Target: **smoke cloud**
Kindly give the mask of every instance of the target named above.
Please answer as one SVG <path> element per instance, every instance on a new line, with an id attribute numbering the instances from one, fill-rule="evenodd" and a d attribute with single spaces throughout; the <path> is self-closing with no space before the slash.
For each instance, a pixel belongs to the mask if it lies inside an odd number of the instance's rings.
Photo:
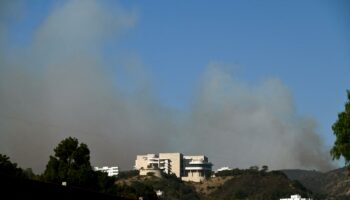
<path id="1" fill-rule="evenodd" d="M 292 168 L 306 168 L 326 170 L 332 167 L 328 153 L 324 148 L 320 138 L 315 131 L 315 123 L 313 119 L 308 119 L 297 115 L 290 91 L 279 79 L 268 79 L 257 85 L 249 85 L 235 79 L 228 73 L 224 71 L 220 65 L 213 63 L 208 68 L 203 78 L 198 92 L 195 97 L 190 115 L 186 125 L 187 136 L 183 138 L 183 143 L 189 148 L 189 152 L 194 151 L 198 153 L 205 152 L 219 166 L 227 165 L 245 167 L 265 164 L 275 169 Z"/>
<path id="2" fill-rule="evenodd" d="M 132 60 L 115 66 L 105 61 L 103 46 L 111 40 L 119 38 L 137 24 L 137 12 L 120 7 L 111 9 L 97 1 L 70 1 L 56 5 L 45 19 L 35 30 L 29 45 L 19 47 L 7 43 L 10 13 L 0 14 L 0 152 L 8 155 L 22 167 L 32 167 L 36 172 L 41 172 L 59 141 L 71 135 L 90 146 L 92 165 L 120 165 L 122 169 L 131 169 L 136 155 L 145 153 L 175 151 L 191 154 L 199 153 L 208 155 L 210 160 L 218 167 L 222 165 L 229 165 L 233 167 L 247 167 L 253 165 L 268 165 L 272 168 L 312 168 L 324 170 L 332 168 L 330 159 L 316 130 L 314 120 L 297 115 L 293 103 L 292 94 L 279 79 L 266 80 L 256 85 L 249 85 L 235 79 L 230 73 L 226 73 L 219 64 L 209 64 L 198 88 L 194 93 L 190 110 L 180 114 L 165 106 L 157 98 L 150 80 L 138 60 Z M 132 82 L 134 89 L 127 93 L 124 85 L 115 80 L 120 76 L 112 75 L 121 68 L 128 71 L 128 81 Z"/>

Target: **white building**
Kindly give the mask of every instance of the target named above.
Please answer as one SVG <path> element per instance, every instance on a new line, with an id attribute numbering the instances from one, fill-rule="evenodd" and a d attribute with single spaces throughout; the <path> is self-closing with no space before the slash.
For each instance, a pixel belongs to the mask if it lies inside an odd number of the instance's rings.
<path id="1" fill-rule="evenodd" d="M 222 167 L 216 170 L 216 172 L 218 172 L 228 170 L 233 170 L 229 167 L 227 166 L 223 166 L 225 167 Z"/>
<path id="2" fill-rule="evenodd" d="M 295 195 L 291 195 L 291 197 L 289 198 L 282 198 L 279 200 L 313 200 L 310 198 L 301 198 L 301 196 L 297 194 Z"/>
<path id="3" fill-rule="evenodd" d="M 105 172 L 109 175 L 107 176 L 117 176 L 119 173 L 119 167 L 117 166 L 107 167 L 109 166 L 104 166 L 100 168 L 98 167 L 94 167 L 95 172 L 96 171 L 100 171 Z"/>
<path id="4" fill-rule="evenodd" d="M 137 155 L 135 163 L 135 168 L 140 171 L 140 175 L 146 175 L 151 172 L 155 174 L 156 170 L 161 171 L 168 174 L 174 174 L 178 177 L 185 181 L 199 182 L 210 176 L 212 169 L 212 164 L 208 162 L 208 158 L 204 155 L 194 156 L 184 156 L 180 153 L 159 153 L 158 155 L 154 154 L 141 155 Z"/>

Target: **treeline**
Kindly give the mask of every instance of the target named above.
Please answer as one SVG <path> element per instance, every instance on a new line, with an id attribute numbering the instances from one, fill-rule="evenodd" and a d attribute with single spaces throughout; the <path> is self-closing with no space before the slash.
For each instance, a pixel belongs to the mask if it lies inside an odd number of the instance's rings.
<path id="1" fill-rule="evenodd" d="M 90 161 L 90 152 L 88 146 L 83 143 L 79 143 L 78 139 L 69 137 L 60 142 L 54 150 L 54 154 L 50 156 L 50 157 L 43 174 L 37 175 L 34 174 L 31 169 L 24 170 L 18 167 L 16 163 L 12 163 L 7 155 L 0 154 L 0 176 L 20 180 L 27 179 L 60 185 L 65 181 L 66 187 L 82 188 L 88 191 L 94 191 L 127 199 L 137 199 L 142 196 L 144 200 L 151 199 L 157 199 L 156 193 L 151 186 L 140 183 L 131 185 L 132 186 L 124 185 L 116 185 L 115 183 L 118 178 L 123 178 L 138 175 L 138 171 L 121 172 L 119 177 L 109 177 L 106 172 L 94 171 Z"/>
<path id="2" fill-rule="evenodd" d="M 11 162 L 9 157 L 5 155 L 1 154 L 0 155 L 0 175 L 3 176 L 19 178 L 35 179 L 35 175 L 30 168 L 24 170 L 18 167 L 16 163 L 13 163 Z"/>

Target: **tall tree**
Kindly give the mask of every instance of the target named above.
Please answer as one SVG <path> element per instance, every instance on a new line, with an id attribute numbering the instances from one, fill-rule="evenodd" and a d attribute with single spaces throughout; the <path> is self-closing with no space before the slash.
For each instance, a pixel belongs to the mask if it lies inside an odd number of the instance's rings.
<path id="1" fill-rule="evenodd" d="M 333 124 L 332 128 L 334 133 L 336 137 L 336 139 L 332 148 L 330 152 L 334 160 L 335 159 L 340 159 L 341 155 L 345 160 L 345 164 L 348 168 L 350 172 L 350 90 L 347 90 L 347 95 L 348 99 L 346 103 L 345 104 L 345 110 L 342 112 L 338 114 L 338 118 L 336 122 Z"/>
<path id="2" fill-rule="evenodd" d="M 57 183 L 61 184 L 64 180 L 69 185 L 79 186 L 80 187 L 114 195 L 117 195 L 117 189 L 115 185 L 115 177 L 110 177 L 104 172 L 95 172 L 92 168 L 90 162 L 90 152 L 87 145 L 83 143 L 79 143 L 77 138 L 68 137 L 60 142 L 54 150 L 54 156 L 50 156 L 50 158 L 42 178 L 45 181 Z"/>
<path id="3" fill-rule="evenodd" d="M 50 159 L 46 167 L 46 169 L 43 175 L 43 179 L 47 181 L 58 183 L 65 181 L 69 184 L 78 186 L 87 187 L 94 187 L 96 178 L 91 166 L 90 161 L 90 152 L 87 145 L 83 143 L 79 144 L 78 139 L 70 137 L 60 142 L 54 150 L 55 154 L 54 156 L 50 156 Z"/>
<path id="4" fill-rule="evenodd" d="M 5 155 L 1 154 L 0 155 L 0 175 L 3 175 L 11 177 L 24 178 L 25 176 L 23 173 L 22 169 L 17 167 L 17 164 L 11 162 L 9 157 Z"/>

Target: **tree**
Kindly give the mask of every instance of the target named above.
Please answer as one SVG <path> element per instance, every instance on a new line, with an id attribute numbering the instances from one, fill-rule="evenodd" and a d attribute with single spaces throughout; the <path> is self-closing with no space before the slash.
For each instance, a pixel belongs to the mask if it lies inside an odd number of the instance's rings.
<path id="1" fill-rule="evenodd" d="M 11 162 L 9 157 L 5 155 L 1 154 L 0 155 L 0 175 L 3 175 L 11 177 L 21 178 L 25 178 L 25 176 L 23 173 L 22 169 L 17 167 L 17 164 Z"/>
<path id="2" fill-rule="evenodd" d="M 37 179 L 37 176 L 32 172 L 34 171 L 30 168 L 26 168 L 28 169 L 23 170 L 23 173 L 26 178 L 31 179 Z"/>
<path id="3" fill-rule="evenodd" d="M 263 165 L 261 171 L 263 172 L 267 172 L 268 170 L 268 166 L 267 165 Z"/>
<path id="4" fill-rule="evenodd" d="M 259 171 L 259 167 L 257 166 L 251 166 L 250 168 L 249 166 L 249 170 L 255 172 Z"/>
<path id="5" fill-rule="evenodd" d="M 340 159 L 341 155 L 345 160 L 345 164 L 348 168 L 350 171 L 350 90 L 347 90 L 347 94 L 348 100 L 345 104 L 345 111 L 342 112 L 338 114 L 338 118 L 336 122 L 333 124 L 332 129 L 336 138 L 336 139 L 332 148 L 330 152 L 333 158 L 333 160 L 336 159 Z"/>
<path id="6" fill-rule="evenodd" d="M 140 182 L 134 181 L 136 182 L 132 182 L 131 186 L 135 191 L 138 196 L 145 200 L 158 199 L 156 193 L 154 192 L 154 188 L 150 185 L 145 184 Z"/>
<path id="7" fill-rule="evenodd" d="M 115 177 L 110 177 L 104 172 L 97 172 L 93 171 L 90 162 L 90 152 L 87 145 L 83 143 L 79 143 L 77 138 L 68 137 L 60 142 L 56 148 L 54 149 L 55 155 L 50 157 L 49 161 L 47 165 L 44 173 L 41 178 L 45 181 L 61 184 L 64 180 L 69 185 L 78 186 L 84 188 L 95 190 L 100 192 L 107 193 L 113 195 L 117 195 L 117 189 L 114 184 L 115 180 Z"/>
<path id="8" fill-rule="evenodd" d="M 79 186 L 93 188 L 97 184 L 96 181 L 97 178 L 96 175 L 92 169 L 90 162 L 90 152 L 87 145 L 83 143 L 79 144 L 78 139 L 70 137 L 60 142 L 56 148 L 54 149 L 55 155 L 50 157 L 50 159 L 46 167 L 46 169 L 43 175 L 43 179 L 46 181 L 58 183 L 65 181 L 69 184 Z"/>

